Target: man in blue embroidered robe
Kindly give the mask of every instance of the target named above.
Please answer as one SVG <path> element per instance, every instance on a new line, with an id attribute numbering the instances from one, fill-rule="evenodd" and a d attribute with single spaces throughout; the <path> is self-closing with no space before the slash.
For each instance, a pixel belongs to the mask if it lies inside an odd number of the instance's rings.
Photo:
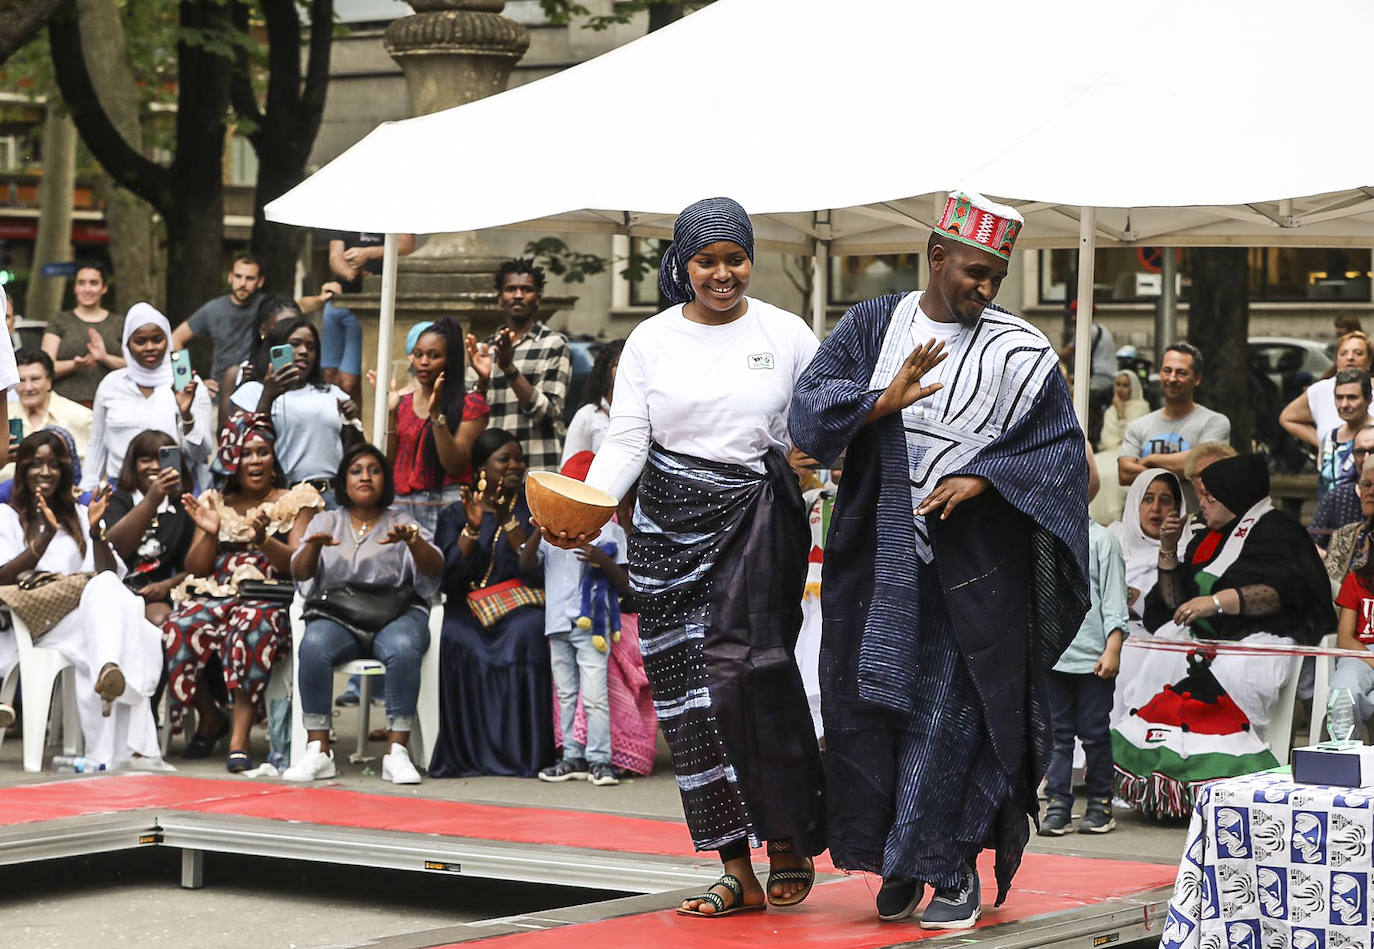
<path id="1" fill-rule="evenodd" d="M 832 514 L 822 586 L 823 627 L 820 666 L 832 856 L 836 866 L 879 873 L 885 881 L 876 901 L 881 919 L 899 919 L 913 912 L 929 883 L 936 890 L 921 919 L 926 929 L 966 928 L 982 913 L 975 859 L 982 849 L 994 849 L 999 903 L 1005 898 L 1038 810 L 1036 791 L 1050 753 L 1044 674 L 1072 639 L 1087 609 L 1086 461 L 1082 434 L 1052 345 L 1034 326 L 993 305 L 1020 225 L 1019 214 L 976 195 L 955 192 L 929 243 L 930 282 L 926 291 L 888 295 L 853 306 L 826 340 L 797 386 L 789 419 L 795 446 L 825 463 L 846 452 L 845 472 Z"/>

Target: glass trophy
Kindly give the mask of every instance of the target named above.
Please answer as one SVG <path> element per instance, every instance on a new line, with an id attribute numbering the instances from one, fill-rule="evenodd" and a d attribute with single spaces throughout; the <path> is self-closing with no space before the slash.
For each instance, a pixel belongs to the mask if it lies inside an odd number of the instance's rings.
<path id="1" fill-rule="evenodd" d="M 1318 743 L 1318 748 L 1328 750 L 1340 750 L 1361 747 L 1363 742 L 1351 739 L 1356 727 L 1356 706 L 1350 689 L 1337 689 L 1331 693 L 1328 701 L 1326 717 L 1326 727 L 1330 737 L 1329 741 Z"/>

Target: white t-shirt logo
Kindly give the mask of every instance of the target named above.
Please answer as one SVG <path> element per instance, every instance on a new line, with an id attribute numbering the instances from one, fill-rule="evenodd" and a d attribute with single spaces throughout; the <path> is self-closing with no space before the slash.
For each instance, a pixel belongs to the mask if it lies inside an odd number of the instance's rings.
<path id="1" fill-rule="evenodd" d="M 771 370 L 775 368 L 775 363 L 773 353 L 760 353 L 748 355 L 748 365 L 749 369 L 754 370 L 762 369 Z"/>

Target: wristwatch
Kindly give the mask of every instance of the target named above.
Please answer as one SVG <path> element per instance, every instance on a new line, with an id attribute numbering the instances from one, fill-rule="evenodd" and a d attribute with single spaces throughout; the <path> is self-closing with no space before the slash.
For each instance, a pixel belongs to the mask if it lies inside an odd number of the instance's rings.
<path id="1" fill-rule="evenodd" d="M 441 426 L 447 429 L 448 425 L 447 420 L 444 413 L 441 412 L 432 416 L 431 415 L 431 420 L 434 425 Z"/>
<path id="2" fill-rule="evenodd" d="M 502 370 L 503 374 L 508 378 L 513 378 L 520 375 L 520 369 L 513 363 L 509 368 L 503 367 Z"/>

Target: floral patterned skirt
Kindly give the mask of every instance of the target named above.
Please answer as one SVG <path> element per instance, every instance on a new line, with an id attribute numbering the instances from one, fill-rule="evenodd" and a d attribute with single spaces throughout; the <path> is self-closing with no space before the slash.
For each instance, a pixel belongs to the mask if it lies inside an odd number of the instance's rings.
<path id="1" fill-rule="evenodd" d="M 172 734 L 181 733 L 187 708 L 195 699 L 198 677 L 213 655 L 218 655 L 229 695 L 241 689 L 253 703 L 259 720 L 265 717 L 264 695 L 271 669 L 278 656 L 290 650 L 289 611 L 287 605 L 235 596 L 198 596 L 182 602 L 163 623 L 162 632 L 168 672 L 169 723 Z M 216 565 L 214 580 L 225 583 L 257 553 L 239 550 L 222 555 Z"/>

